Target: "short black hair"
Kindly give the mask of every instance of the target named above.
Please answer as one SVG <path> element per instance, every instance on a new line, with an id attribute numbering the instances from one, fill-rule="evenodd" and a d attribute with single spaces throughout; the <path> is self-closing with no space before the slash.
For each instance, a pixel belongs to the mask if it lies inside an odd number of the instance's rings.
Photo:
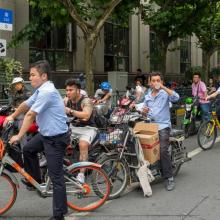
<path id="1" fill-rule="evenodd" d="M 161 72 L 157 71 L 155 72 L 151 72 L 149 76 L 151 81 L 152 77 L 156 76 L 160 76 L 161 80 L 163 80 L 163 76 Z"/>
<path id="2" fill-rule="evenodd" d="M 78 83 L 75 79 L 71 78 L 69 80 L 68 78 L 65 82 L 65 87 L 69 86 L 73 86 L 77 88 L 77 89 L 81 89 L 81 87 L 80 83 Z"/>
<path id="3" fill-rule="evenodd" d="M 47 77 L 49 80 L 51 72 L 51 68 L 49 62 L 46 60 L 40 60 L 30 65 L 30 69 L 33 68 L 37 69 L 37 71 L 38 71 L 40 75 L 45 74 L 47 74 Z"/>
<path id="4" fill-rule="evenodd" d="M 195 72 L 194 71 L 193 76 L 198 75 L 200 79 L 201 77 L 201 76 L 200 72 Z"/>
<path id="5" fill-rule="evenodd" d="M 141 72 L 143 71 L 139 68 L 138 67 L 137 71 Z"/>

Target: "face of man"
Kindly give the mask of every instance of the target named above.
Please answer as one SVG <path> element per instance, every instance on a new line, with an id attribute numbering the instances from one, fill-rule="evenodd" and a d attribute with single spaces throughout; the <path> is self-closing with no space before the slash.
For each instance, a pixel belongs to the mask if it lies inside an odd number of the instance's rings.
<path id="1" fill-rule="evenodd" d="M 104 94 L 107 94 L 109 91 L 110 90 L 102 90 Z"/>
<path id="2" fill-rule="evenodd" d="M 43 83 L 47 81 L 47 74 L 43 73 L 44 74 L 40 74 L 37 69 L 33 67 L 33 68 L 30 69 L 30 75 L 29 79 L 31 82 L 31 84 L 33 88 L 37 88 L 41 86 Z"/>
<path id="3" fill-rule="evenodd" d="M 198 75 L 194 75 L 193 77 L 193 81 L 194 83 L 198 83 L 200 80 L 200 76 Z"/>
<path id="4" fill-rule="evenodd" d="M 162 81 L 160 76 L 159 75 L 157 76 L 152 76 L 150 82 L 150 86 L 151 88 L 155 88 L 155 85 L 158 84 L 162 84 Z"/>
<path id="5" fill-rule="evenodd" d="M 80 95 L 80 90 L 75 86 L 66 86 L 66 94 L 68 98 L 69 99 L 74 101 L 77 100 L 77 99 Z"/>
<path id="6" fill-rule="evenodd" d="M 17 82 L 14 86 L 15 90 L 18 91 L 22 90 L 23 86 L 23 85 L 20 81 L 18 84 Z"/>

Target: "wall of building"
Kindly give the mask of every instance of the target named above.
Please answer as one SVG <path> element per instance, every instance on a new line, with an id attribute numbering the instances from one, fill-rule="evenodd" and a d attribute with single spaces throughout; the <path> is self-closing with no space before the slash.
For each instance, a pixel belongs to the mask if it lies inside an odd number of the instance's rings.
<path id="1" fill-rule="evenodd" d="M 77 25 L 77 31 L 76 29 L 77 36 L 76 51 L 74 54 L 73 66 L 74 72 L 83 72 L 84 70 L 84 45 L 83 33 L 79 27 Z M 100 33 L 100 35 L 97 41 L 96 47 L 95 47 L 93 59 L 94 71 L 98 73 L 103 73 L 104 71 L 104 33 L 103 29 Z"/>
<path id="2" fill-rule="evenodd" d="M 16 0 L 15 3 L 15 33 L 17 33 L 28 24 L 29 20 L 29 6 L 27 0 Z M 15 50 L 15 56 L 14 58 L 19 61 L 22 62 L 23 65 L 25 70 L 28 70 L 29 68 L 29 44 L 30 43 L 26 42 L 25 43 Z"/>
<path id="3" fill-rule="evenodd" d="M 149 26 L 143 25 L 140 18 L 137 14 L 130 17 L 129 26 L 129 71 L 131 75 L 135 73 L 137 68 L 141 68 L 145 72 L 150 72 L 150 62 L 149 58 L 150 52 L 150 33 Z M 16 33 L 20 30 L 28 23 L 29 19 L 29 8 L 28 4 L 26 0 L 0 0 L 0 7 L 3 8 L 10 9 L 14 11 L 14 27 L 12 32 L 6 31 L 0 31 L 0 38 L 5 39 L 8 41 L 11 39 L 12 35 Z M 78 26 L 76 29 L 77 36 L 76 43 L 76 50 L 73 54 L 73 72 L 84 72 L 84 44 L 83 33 Z M 94 51 L 93 63 L 94 65 L 94 72 L 99 75 L 102 75 L 104 72 L 104 29 L 101 32 Z M 22 62 L 26 70 L 28 70 L 29 62 L 29 45 L 30 44 L 26 43 L 17 49 L 11 49 L 7 51 L 7 57 L 14 58 Z M 167 53 L 167 72 L 169 75 L 180 74 L 180 50 L 176 50 L 171 52 L 169 50 Z M 196 45 L 197 39 L 194 34 L 191 38 L 191 66 L 202 66 L 202 50 Z M 217 66 L 217 52 L 211 58 L 210 65 L 211 63 L 211 68 Z M 168 47 L 171 49 L 175 48 L 180 44 L 179 40 L 173 43 Z"/>
<path id="4" fill-rule="evenodd" d="M 129 61 L 130 67 L 130 72 L 135 73 L 137 68 L 141 68 L 143 72 L 149 72 L 150 70 L 150 61 L 149 59 L 150 49 L 149 41 L 150 43 L 149 34 L 149 26 L 143 24 L 141 20 L 140 15 L 132 15 L 130 19 L 129 34 L 129 43 L 130 41 L 129 49 L 129 53 L 130 57 Z"/>
<path id="5" fill-rule="evenodd" d="M 197 44 L 198 40 L 196 36 L 194 34 L 191 38 L 191 64 L 192 68 L 194 66 L 202 66 L 202 52 L 201 48 L 199 48 Z"/>
<path id="6" fill-rule="evenodd" d="M 180 41 L 178 40 L 174 42 L 173 42 L 169 45 L 167 53 L 166 66 L 166 71 L 168 75 L 174 74 L 179 75 L 180 73 L 180 50 L 178 48 Z"/>

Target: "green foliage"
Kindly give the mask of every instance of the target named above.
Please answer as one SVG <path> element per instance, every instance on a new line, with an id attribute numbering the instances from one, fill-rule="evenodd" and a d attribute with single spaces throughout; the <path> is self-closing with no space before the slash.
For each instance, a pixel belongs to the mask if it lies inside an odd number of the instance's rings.
<path id="1" fill-rule="evenodd" d="M 11 83 L 12 80 L 15 74 L 17 75 L 15 76 L 22 76 L 23 67 L 21 63 L 20 62 L 13 59 L 7 58 L 0 58 L 0 69 L 3 73 L 3 75 L 5 82 L 10 83 Z"/>
<path id="2" fill-rule="evenodd" d="M 211 53 L 211 54 L 217 50 L 220 45 L 220 5 L 219 1 L 216 1 L 212 0 L 214 1 L 209 1 L 209 5 L 205 9 L 200 21 L 196 26 L 194 30 L 194 32 L 198 38 L 199 39 L 198 46 L 203 49 L 204 53 Z"/>
<path id="3" fill-rule="evenodd" d="M 72 13 L 82 20 L 81 21 L 92 29 L 97 22 L 101 17 L 106 9 L 110 4 L 113 0 L 73 0 L 71 1 L 73 5 L 75 11 L 69 11 L 62 3 L 61 5 L 61 0 L 28 0 L 29 4 L 31 7 L 31 15 L 32 19 L 30 23 L 23 28 L 17 35 L 13 36 L 12 40 L 8 46 L 11 47 L 17 47 L 26 41 L 37 41 L 43 37 L 47 31 L 51 30 L 56 26 L 61 26 L 73 21 Z M 139 7 L 139 1 L 137 0 L 129 1 L 131 0 L 123 0 L 115 9 L 112 14 L 111 19 L 115 22 L 122 24 L 122 26 L 127 26 L 129 19 L 129 15 L 134 12 L 134 8 Z M 75 21 L 77 25 L 78 21 Z"/>

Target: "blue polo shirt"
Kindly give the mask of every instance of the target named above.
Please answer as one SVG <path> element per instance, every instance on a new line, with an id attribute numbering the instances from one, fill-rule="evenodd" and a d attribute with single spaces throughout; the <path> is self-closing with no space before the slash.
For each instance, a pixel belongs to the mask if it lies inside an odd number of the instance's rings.
<path id="1" fill-rule="evenodd" d="M 68 127 L 66 123 L 67 119 L 67 117 L 65 111 L 64 102 L 56 88 L 55 89 L 54 84 L 49 81 L 47 81 L 40 86 L 29 99 L 25 101 L 28 107 L 33 111 L 37 113 L 36 119 L 39 129 L 38 129 L 40 133 L 44 136 L 54 136 L 60 134 L 62 134 L 68 131 Z"/>
<path id="2" fill-rule="evenodd" d="M 150 108 L 149 112 L 148 113 L 148 117 L 154 122 L 159 124 L 159 130 L 161 130 L 168 127 L 171 127 L 170 112 L 169 102 L 175 102 L 179 100 L 179 95 L 174 91 L 173 90 L 173 95 L 169 96 L 167 92 L 166 92 L 162 89 L 160 89 L 158 93 L 154 98 L 152 95 L 152 91 L 148 93 L 145 97 L 144 106 L 146 106 Z"/>

